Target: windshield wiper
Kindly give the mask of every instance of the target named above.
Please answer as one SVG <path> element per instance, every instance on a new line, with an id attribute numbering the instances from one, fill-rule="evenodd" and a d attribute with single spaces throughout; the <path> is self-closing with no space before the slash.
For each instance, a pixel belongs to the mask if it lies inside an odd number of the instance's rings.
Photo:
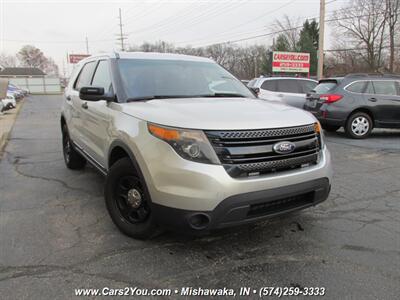
<path id="1" fill-rule="evenodd" d="M 201 97 L 239 97 L 248 98 L 245 95 L 237 93 L 232 93 L 216 92 L 218 93 L 211 94 L 201 95 Z"/>
<path id="2" fill-rule="evenodd" d="M 149 96 L 144 96 L 128 98 L 126 101 L 126 102 L 143 101 L 147 101 L 157 99 L 161 99 L 180 98 L 187 98 L 198 97 L 200 96 L 184 95 L 153 95 Z"/>
<path id="3" fill-rule="evenodd" d="M 238 93 L 230 93 L 218 92 L 220 93 L 209 94 L 189 95 L 157 95 L 145 96 L 128 98 L 126 101 L 127 102 L 142 101 L 146 101 L 158 99 L 162 99 L 181 98 L 208 98 L 217 97 L 215 98 L 222 97 L 241 97 L 246 98 L 246 96 Z"/>

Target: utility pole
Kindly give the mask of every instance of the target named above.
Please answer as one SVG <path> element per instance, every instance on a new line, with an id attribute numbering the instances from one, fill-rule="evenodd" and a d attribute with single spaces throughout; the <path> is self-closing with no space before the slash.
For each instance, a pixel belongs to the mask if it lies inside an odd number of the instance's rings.
<path id="1" fill-rule="evenodd" d="M 88 38 L 87 35 L 85 40 L 86 42 L 86 53 L 89 54 L 89 47 Z"/>
<path id="2" fill-rule="evenodd" d="M 124 42 L 124 41 L 126 38 L 123 33 L 122 26 L 123 26 L 122 23 L 122 17 L 121 8 L 119 8 L 119 21 L 120 33 L 120 37 L 116 39 L 119 40 L 120 40 L 121 46 L 121 51 L 125 51 Z"/>
<path id="3" fill-rule="evenodd" d="M 318 80 L 322 78 L 323 76 L 324 55 L 324 42 L 325 12 L 325 0 L 320 0 L 320 10 L 319 29 L 319 33 L 318 54 L 318 59 L 317 76 Z"/>
<path id="4" fill-rule="evenodd" d="M 254 56 L 254 76 L 255 78 L 259 77 L 257 76 L 258 72 L 258 63 L 257 56 Z"/>

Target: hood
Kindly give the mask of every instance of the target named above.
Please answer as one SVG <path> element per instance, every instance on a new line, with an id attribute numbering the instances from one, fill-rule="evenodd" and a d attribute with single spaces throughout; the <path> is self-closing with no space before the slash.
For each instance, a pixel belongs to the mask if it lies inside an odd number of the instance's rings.
<path id="1" fill-rule="evenodd" d="M 243 98 L 179 98 L 177 99 L 167 99 L 133 102 L 121 104 L 122 112 L 146 121 L 162 125 L 191 129 L 220 130 L 259 129 L 299 126 L 313 123 L 317 120 L 309 113 L 299 109 L 276 103 L 269 102 L 264 100 Z"/>

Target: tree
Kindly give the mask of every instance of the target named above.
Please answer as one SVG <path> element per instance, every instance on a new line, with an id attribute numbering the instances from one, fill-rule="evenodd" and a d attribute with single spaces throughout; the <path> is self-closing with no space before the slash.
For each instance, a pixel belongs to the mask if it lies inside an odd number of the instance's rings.
<path id="1" fill-rule="evenodd" d="M 394 67 L 395 45 L 395 41 L 396 29 L 398 22 L 398 18 L 400 10 L 400 0 L 385 0 L 385 16 L 388 28 L 389 34 L 389 46 L 390 50 L 389 63 L 389 71 L 392 72 L 394 71 Z"/>
<path id="2" fill-rule="evenodd" d="M 337 21 L 337 26 L 349 40 L 354 47 L 362 50 L 361 54 L 363 58 L 367 63 L 371 71 L 378 71 L 383 65 L 383 43 L 385 39 L 385 24 L 386 26 L 385 14 L 381 11 L 382 2 L 378 0 L 352 0 L 350 6 L 343 9 L 338 13 L 336 13 Z"/>
<path id="3" fill-rule="evenodd" d="M 48 75 L 57 76 L 59 75 L 59 69 L 57 65 L 53 59 L 51 58 L 47 58 L 47 61 L 45 65 L 44 65 L 42 70 Z"/>
<path id="4" fill-rule="evenodd" d="M 273 50 L 276 51 L 291 51 L 291 48 L 288 40 L 285 34 L 279 34 L 277 38 L 275 42 L 274 41 Z"/>
<path id="5" fill-rule="evenodd" d="M 0 66 L 5 67 L 15 67 L 18 65 L 16 56 L 14 55 L 9 55 L 5 53 L 1 53 L 0 56 Z"/>
<path id="6" fill-rule="evenodd" d="M 35 67 L 40 69 L 46 73 L 46 74 L 50 75 L 59 76 L 59 69 L 57 65 L 53 59 L 45 56 L 43 52 L 38 48 L 31 45 L 26 45 L 21 48 L 17 55 L 21 65 L 27 67 Z"/>
<path id="7" fill-rule="evenodd" d="M 307 20 L 303 23 L 303 27 L 300 33 L 299 42 L 298 40 L 297 49 L 298 51 L 303 52 L 310 53 L 310 74 L 315 75 L 317 70 L 317 54 L 319 34 L 319 28 L 318 24 L 314 19 L 311 23 Z"/>
<path id="8" fill-rule="evenodd" d="M 30 45 L 27 45 L 22 47 L 20 51 L 18 52 L 17 56 L 22 66 L 29 67 L 36 67 L 42 70 L 47 62 L 46 58 L 41 50 L 35 47 Z"/>
<path id="9" fill-rule="evenodd" d="M 286 15 L 281 19 L 277 19 L 275 22 L 275 28 L 283 33 L 279 34 L 285 36 L 287 43 L 288 41 L 289 47 L 288 51 L 296 51 L 297 45 L 299 38 L 299 29 L 302 27 L 298 25 L 300 24 L 299 19 L 292 19 L 287 15 Z"/>

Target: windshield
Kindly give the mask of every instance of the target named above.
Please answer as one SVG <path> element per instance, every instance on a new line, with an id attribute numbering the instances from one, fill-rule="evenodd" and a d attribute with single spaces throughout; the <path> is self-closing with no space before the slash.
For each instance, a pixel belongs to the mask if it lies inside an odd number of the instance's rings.
<path id="1" fill-rule="evenodd" d="M 179 60 L 132 59 L 120 59 L 118 62 L 124 88 L 129 99 L 152 98 L 184 97 L 217 96 L 228 96 L 256 98 L 249 90 L 247 87 L 227 71 L 216 63 Z"/>

